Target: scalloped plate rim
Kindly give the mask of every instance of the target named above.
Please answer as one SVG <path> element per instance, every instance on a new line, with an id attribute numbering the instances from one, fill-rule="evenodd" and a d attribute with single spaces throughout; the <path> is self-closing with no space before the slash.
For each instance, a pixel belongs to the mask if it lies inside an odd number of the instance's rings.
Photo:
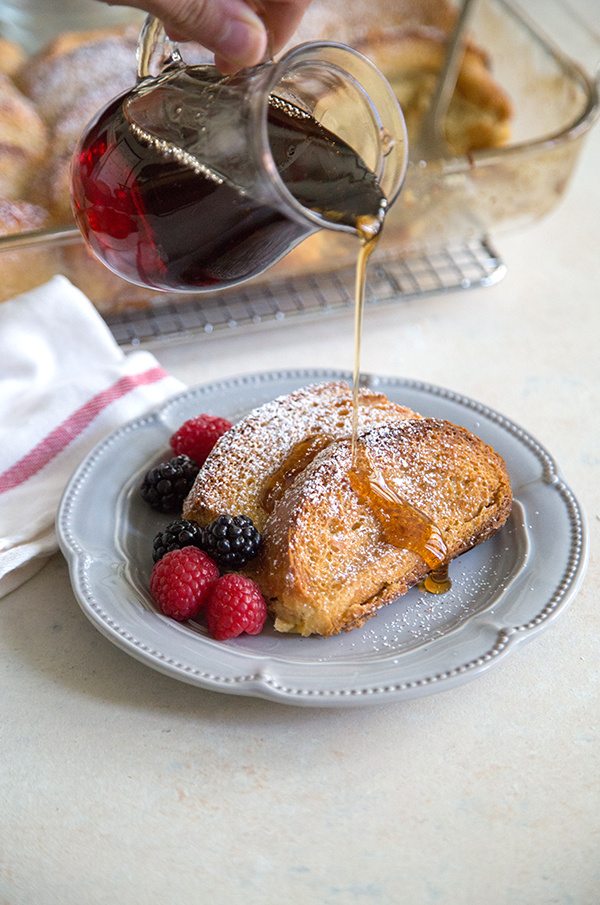
<path id="1" fill-rule="evenodd" d="M 584 577 L 589 554 L 586 520 L 579 502 L 562 477 L 555 459 L 532 435 L 502 414 L 482 403 L 444 387 L 409 378 L 361 374 L 361 384 L 375 388 L 405 388 L 425 395 L 444 399 L 475 412 L 510 434 L 533 452 L 542 467 L 542 480 L 548 488 L 558 492 L 570 518 L 569 572 L 550 599 L 527 624 L 498 627 L 496 642 L 478 657 L 451 669 L 402 683 L 356 687 L 310 689 L 283 685 L 270 673 L 277 670 L 267 654 L 256 654 L 263 662 L 254 672 L 224 677 L 201 671 L 193 666 L 164 657 L 158 649 L 147 649 L 142 641 L 117 624 L 102 610 L 91 589 L 87 589 L 87 556 L 71 530 L 70 514 L 74 501 L 96 460 L 121 435 L 151 424 L 161 425 L 161 418 L 172 408 L 197 397 L 229 391 L 238 386 L 260 385 L 292 380 L 305 381 L 334 379 L 352 381 L 350 372 L 336 369 L 299 368 L 255 372 L 220 379 L 193 386 L 171 397 L 145 414 L 120 426 L 94 447 L 74 472 L 64 491 L 57 514 L 56 523 L 59 545 L 68 563 L 73 592 L 84 614 L 106 638 L 130 655 L 166 675 L 199 687 L 225 693 L 258 697 L 272 701 L 310 706 L 340 706 L 372 704 L 411 699 L 444 690 L 474 679 L 520 644 L 531 639 L 552 622 L 574 597 Z M 483 611 L 466 621 L 468 625 L 487 614 Z M 250 657 L 242 651 L 240 658 L 242 663 Z"/>

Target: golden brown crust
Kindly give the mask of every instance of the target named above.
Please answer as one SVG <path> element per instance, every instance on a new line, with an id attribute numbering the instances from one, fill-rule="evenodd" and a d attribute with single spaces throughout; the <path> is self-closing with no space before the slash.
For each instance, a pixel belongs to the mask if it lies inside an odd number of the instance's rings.
<path id="1" fill-rule="evenodd" d="M 262 556 L 252 572 L 267 597 L 278 630 L 310 634 L 330 635 L 359 626 L 382 606 L 401 595 L 426 575 L 430 569 L 417 554 L 384 542 L 381 525 L 370 506 L 354 492 L 348 481 L 351 459 L 348 442 L 339 441 L 319 454 L 288 490 L 266 523 Z M 447 545 L 447 562 L 489 537 L 507 520 L 511 505 L 510 482 L 502 458 L 481 440 L 457 425 L 433 419 L 420 419 L 393 423 L 372 429 L 363 436 L 371 464 L 382 472 L 394 491 L 438 525 Z"/>
<path id="2" fill-rule="evenodd" d="M 456 21 L 456 8 L 454 4 L 432 0 L 401 0 L 392 4 L 387 0 L 362 0 L 341 6 L 340 0 L 323 0 L 310 6 L 305 16 L 299 34 L 302 40 L 322 38 L 344 41 L 362 51 L 378 65 L 391 82 L 403 107 L 410 138 L 417 133 L 418 125 L 428 106 L 444 61 L 447 37 Z M 459 72 L 456 89 L 448 111 L 446 127 L 447 137 L 452 154 L 463 155 L 480 148 L 500 146 L 508 141 L 513 113 L 510 99 L 493 77 L 488 53 L 469 38 Z"/>
<path id="3" fill-rule="evenodd" d="M 9 76 L 14 76 L 24 63 L 26 59 L 26 55 L 23 49 L 19 45 L 0 36 L 0 73 Z"/>
<path id="4" fill-rule="evenodd" d="M 278 631 L 330 635 L 361 625 L 382 606 L 402 595 L 431 570 L 421 557 L 401 544 L 386 541 L 378 514 L 350 480 L 352 457 L 349 436 L 351 395 L 346 384 L 334 383 L 307 387 L 258 408 L 222 437 L 204 466 L 184 506 L 184 516 L 205 524 L 221 512 L 249 514 L 264 535 L 261 556 L 245 570 L 262 586 Z M 365 391 L 358 441 L 370 473 L 378 473 L 399 497 L 439 528 L 446 546 L 446 562 L 487 539 L 505 523 L 512 504 L 510 483 L 504 462 L 494 450 L 464 428 L 444 421 L 423 417 L 402 406 L 395 406 L 384 395 Z M 266 505 L 265 489 L 272 488 L 272 475 L 281 476 L 289 467 L 288 479 L 278 482 L 279 492 Z M 320 433 L 327 443 L 305 448 L 302 442 Z M 312 452 L 308 458 L 293 453 L 306 448 Z"/>
<path id="5" fill-rule="evenodd" d="M 351 436 L 352 425 L 352 395 L 349 386 L 341 381 L 307 387 L 276 399 L 256 409 L 221 438 L 203 466 L 183 507 L 184 516 L 205 525 L 221 513 L 248 515 L 261 531 L 267 517 L 263 495 L 270 477 L 280 468 L 296 445 L 312 437 L 325 437 L 333 440 Z M 419 417 L 410 409 L 393 403 L 382 394 L 364 388 L 360 394 L 359 425 L 362 431 L 391 420 Z"/>
<path id="6" fill-rule="evenodd" d="M 32 102 L 19 91 L 6 75 L 0 75 L 0 198 L 15 199 L 23 197 L 34 174 L 45 154 L 47 146 L 47 131 Z"/>

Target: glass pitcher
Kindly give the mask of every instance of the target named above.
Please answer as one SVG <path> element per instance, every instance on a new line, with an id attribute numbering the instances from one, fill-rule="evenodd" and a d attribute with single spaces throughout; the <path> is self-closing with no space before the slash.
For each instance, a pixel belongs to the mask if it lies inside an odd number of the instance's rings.
<path id="1" fill-rule="evenodd" d="M 365 56 L 345 45 L 329 42 L 305 43 L 290 50 L 279 59 L 225 77 L 212 65 L 185 65 L 177 46 L 167 39 L 160 21 L 149 16 L 142 30 L 138 50 L 138 85 L 113 101 L 89 125 L 75 150 L 72 168 L 73 209 L 78 226 L 92 251 L 113 271 L 133 283 L 165 291 L 201 292 L 234 286 L 264 271 L 320 227 L 367 237 L 377 231 L 400 190 L 406 170 L 407 142 L 404 120 L 394 92 L 382 74 Z"/>

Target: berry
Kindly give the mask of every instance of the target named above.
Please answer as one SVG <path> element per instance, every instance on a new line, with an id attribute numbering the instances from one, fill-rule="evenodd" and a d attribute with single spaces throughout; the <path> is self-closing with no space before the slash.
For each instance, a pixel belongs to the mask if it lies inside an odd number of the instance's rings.
<path id="1" fill-rule="evenodd" d="M 150 582 L 150 591 L 154 600 L 164 614 L 179 621 L 194 618 L 205 604 L 210 591 L 219 577 L 218 567 L 205 553 L 195 547 L 191 546 L 166 553 L 153 567 Z"/>
<path id="2" fill-rule="evenodd" d="M 170 438 L 170 444 L 176 454 L 186 454 L 201 467 L 219 438 L 232 427 L 232 423 L 223 418 L 206 414 L 201 414 L 196 417 L 185 421 Z"/>
<path id="3" fill-rule="evenodd" d="M 192 485 L 199 470 L 198 466 L 186 455 L 179 455 L 166 462 L 152 468 L 146 473 L 140 489 L 142 497 L 153 508 L 162 512 L 174 512 L 180 508 Z"/>
<path id="4" fill-rule="evenodd" d="M 232 572 L 221 577 L 212 587 L 206 603 L 205 612 L 209 634 L 217 640 L 224 640 L 236 637 L 245 632 L 252 635 L 260 634 L 268 614 L 266 604 L 258 585 L 247 577 Z"/>
<path id="5" fill-rule="evenodd" d="M 223 567 L 228 568 L 239 568 L 257 555 L 261 541 L 261 536 L 249 517 L 242 515 L 233 516 L 227 515 L 220 515 L 204 529 L 203 549 Z"/>
<path id="6" fill-rule="evenodd" d="M 202 548 L 203 529 L 195 522 L 180 518 L 170 523 L 160 532 L 155 536 L 153 544 L 153 562 L 157 562 L 168 552 L 188 546 Z"/>

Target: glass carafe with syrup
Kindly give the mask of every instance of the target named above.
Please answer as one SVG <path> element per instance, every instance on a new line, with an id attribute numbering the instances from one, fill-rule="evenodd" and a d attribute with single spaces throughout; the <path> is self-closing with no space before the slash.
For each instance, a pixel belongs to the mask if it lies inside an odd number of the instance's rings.
<path id="1" fill-rule="evenodd" d="M 133 283 L 167 291 L 202 292 L 236 285 L 266 270 L 306 237 L 322 227 L 356 234 L 365 239 L 378 232 L 387 210 L 399 193 L 406 170 L 407 146 L 404 120 L 393 90 L 378 69 L 356 50 L 331 42 L 308 43 L 293 48 L 280 59 L 225 77 L 212 65 L 185 65 L 178 48 L 167 39 L 160 22 L 149 16 L 142 30 L 138 50 L 138 85 L 115 100 L 89 124 L 75 151 L 72 169 L 73 206 L 77 223 L 90 248 L 111 270 Z"/>

